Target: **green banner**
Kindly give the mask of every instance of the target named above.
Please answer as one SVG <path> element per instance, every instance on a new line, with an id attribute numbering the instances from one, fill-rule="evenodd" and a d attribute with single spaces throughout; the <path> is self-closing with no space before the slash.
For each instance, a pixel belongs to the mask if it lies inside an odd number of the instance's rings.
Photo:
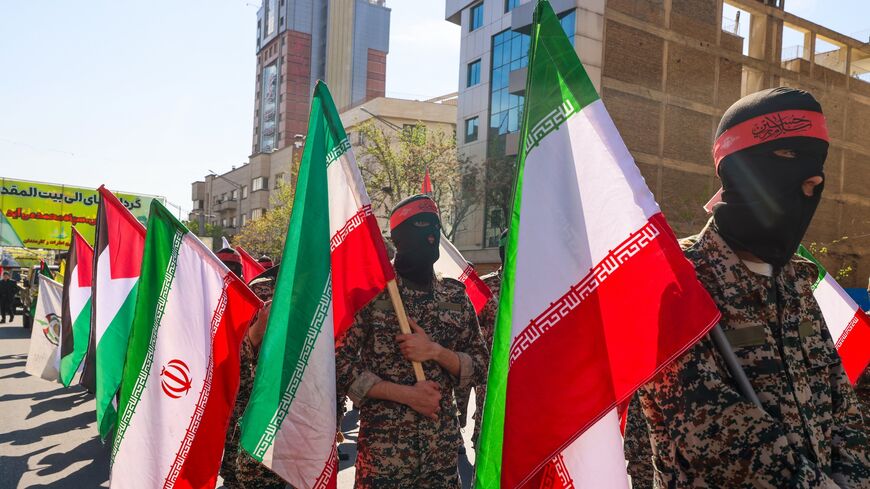
<path id="1" fill-rule="evenodd" d="M 38 249 L 53 249 L 64 250 L 69 248 L 71 233 L 71 226 L 75 225 L 84 238 L 91 244 L 94 240 L 96 217 L 100 194 L 94 189 L 64 185 L 2 178 L 0 184 L 0 246 L 22 247 Z M 156 198 L 162 201 L 160 197 L 135 194 L 115 193 L 124 206 L 144 225 L 146 221 L 151 202 Z"/>

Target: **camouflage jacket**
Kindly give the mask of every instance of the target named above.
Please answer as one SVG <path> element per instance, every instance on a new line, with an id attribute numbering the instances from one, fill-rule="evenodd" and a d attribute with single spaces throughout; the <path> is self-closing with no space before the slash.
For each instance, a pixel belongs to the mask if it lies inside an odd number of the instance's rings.
<path id="1" fill-rule="evenodd" d="M 722 313 L 721 325 L 762 404 L 763 411 L 737 393 L 723 360 L 707 336 L 638 392 L 651 434 L 656 487 L 870 487 L 870 462 L 867 439 L 854 391 L 848 381 L 811 289 L 818 274 L 815 264 L 796 256 L 773 278 L 751 273 L 720 236 L 712 219 L 699 235 L 683 242 L 685 254 L 694 264 L 700 282 L 706 287 Z"/>
<path id="2" fill-rule="evenodd" d="M 411 480 L 429 467 L 455 467 L 458 448 L 462 442 L 459 432 L 453 389 L 482 383 L 486 373 L 488 356 L 477 322 L 475 311 L 461 282 L 446 278 L 434 279 L 430 290 L 416 290 L 398 276 L 397 282 L 408 316 L 416 321 L 432 340 L 456 352 L 460 360 L 460 375 L 456 378 L 434 361 L 422 362 L 426 379 L 438 383 L 441 388 L 441 410 L 437 421 L 427 419 L 403 404 L 365 397 L 372 385 L 382 380 L 410 386 L 416 382 L 411 363 L 403 357 L 395 337 L 401 331 L 387 292 L 383 293 L 358 314 L 355 323 L 341 340 L 336 352 L 337 389 L 340 401 L 346 393 L 360 410 L 360 431 L 358 440 L 357 479 L 373 473 L 392 477 L 396 480 Z"/>

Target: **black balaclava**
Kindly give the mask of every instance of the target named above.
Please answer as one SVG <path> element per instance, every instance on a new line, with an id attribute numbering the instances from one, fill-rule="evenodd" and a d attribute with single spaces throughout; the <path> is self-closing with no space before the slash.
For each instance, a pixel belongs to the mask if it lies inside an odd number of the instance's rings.
<path id="1" fill-rule="evenodd" d="M 802 190 L 802 183 L 811 176 L 823 176 L 823 166 L 828 150 L 827 129 L 820 105 L 809 92 L 781 87 L 755 93 L 740 99 L 725 112 L 717 130 L 714 151 L 718 175 L 722 181 L 721 201 L 712 208 L 717 227 L 724 240 L 734 249 L 744 250 L 779 269 L 789 262 L 803 238 L 821 198 L 823 184 L 816 186 L 812 197 L 807 197 Z M 775 150 L 793 150 L 797 156 L 790 158 L 774 155 Z"/>
<path id="2" fill-rule="evenodd" d="M 507 241 L 508 235 L 508 230 L 506 229 L 500 234 L 499 241 L 499 254 L 502 264 L 504 263 L 505 255 L 505 249 Z"/>
<path id="3" fill-rule="evenodd" d="M 242 270 L 241 257 L 237 251 L 231 248 L 223 248 L 216 253 L 216 255 L 237 277 L 242 277 L 243 273 Z"/>
<path id="4" fill-rule="evenodd" d="M 440 220 L 437 207 L 432 199 L 425 195 L 416 195 L 403 200 L 397 205 L 390 214 L 390 224 L 391 236 L 396 248 L 394 266 L 397 273 L 404 278 L 418 284 L 427 284 L 433 279 L 433 266 L 439 257 L 440 231 Z"/>

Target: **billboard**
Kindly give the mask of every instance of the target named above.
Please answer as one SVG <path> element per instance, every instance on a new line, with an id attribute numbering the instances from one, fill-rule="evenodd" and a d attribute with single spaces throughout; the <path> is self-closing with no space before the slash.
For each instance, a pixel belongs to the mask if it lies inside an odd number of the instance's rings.
<path id="1" fill-rule="evenodd" d="M 52 249 L 65 250 L 70 246 L 71 226 L 75 225 L 77 229 L 89 243 L 93 243 L 99 195 L 96 189 L 29 181 L 1 178 L 0 184 L 0 246 L 22 247 L 40 249 Z M 160 197 L 115 192 L 122 204 L 142 223 L 146 222 L 151 201 Z"/>

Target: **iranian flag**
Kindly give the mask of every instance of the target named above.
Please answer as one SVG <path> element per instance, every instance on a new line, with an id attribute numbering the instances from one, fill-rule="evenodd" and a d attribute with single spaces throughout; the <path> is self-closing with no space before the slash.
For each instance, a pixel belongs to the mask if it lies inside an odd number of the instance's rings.
<path id="1" fill-rule="evenodd" d="M 801 245 L 798 250 L 798 254 L 814 262 L 818 266 L 819 276 L 813 287 L 813 294 L 820 308 L 828 328 L 842 361 L 845 371 L 851 382 L 855 384 L 870 361 L 870 318 L 813 256 L 806 248 Z"/>
<path id="2" fill-rule="evenodd" d="M 60 379 L 64 386 L 68 387 L 79 370 L 88 348 L 91 325 L 91 296 L 93 249 L 76 229 L 72 227 L 72 237 L 67 259 L 69 272 L 65 274 L 63 283 L 62 320 L 60 343 Z"/>
<path id="3" fill-rule="evenodd" d="M 479 314 L 492 294 L 489 288 L 480 278 L 471 264 L 467 262 L 461 254 L 442 232 L 439 247 L 439 258 L 434 265 L 435 273 L 445 277 L 452 278 L 461 282 L 465 285 L 467 294 L 478 314 Z"/>
<path id="4" fill-rule="evenodd" d="M 140 270 L 145 243 L 145 228 L 126 208 L 112 192 L 102 186 L 98 190 L 101 198 L 96 223 L 94 278 L 92 289 L 93 307 L 91 345 L 88 356 L 92 361 L 86 362 L 83 378 L 92 378 L 95 386 L 97 425 L 100 437 L 106 439 L 117 420 L 117 406 L 116 395 L 120 385 L 137 295 Z"/>
<path id="5" fill-rule="evenodd" d="M 609 116 L 549 3 L 543 0 L 537 5 L 533 23 L 520 151 L 501 295 L 488 382 L 477 471 L 478 488 L 553 487 L 628 488 L 617 409 L 637 388 L 709 331 L 720 317 L 716 307 L 699 282 Z"/>
<path id="6" fill-rule="evenodd" d="M 336 430 L 335 341 L 351 326 L 355 313 L 376 296 L 394 276 L 377 223 L 349 142 L 327 86 L 319 80 L 314 89 L 308 131 L 280 270 L 265 336 L 261 347 L 252 395 L 241 422 L 241 448 L 297 488 L 335 488 L 337 479 Z"/>
<path id="7" fill-rule="evenodd" d="M 224 266 L 215 255 L 179 222 L 157 199 L 151 204 L 135 307 L 120 390 L 118 426 L 112 450 L 111 488 L 202 488 L 215 486 L 227 428 L 238 388 L 240 371 L 240 345 L 252 316 L 263 305 L 244 283 Z"/>
<path id="8" fill-rule="evenodd" d="M 241 258 L 243 277 L 244 281 L 248 283 L 261 273 L 265 271 L 265 268 L 246 251 L 240 245 L 236 249 Z"/>

